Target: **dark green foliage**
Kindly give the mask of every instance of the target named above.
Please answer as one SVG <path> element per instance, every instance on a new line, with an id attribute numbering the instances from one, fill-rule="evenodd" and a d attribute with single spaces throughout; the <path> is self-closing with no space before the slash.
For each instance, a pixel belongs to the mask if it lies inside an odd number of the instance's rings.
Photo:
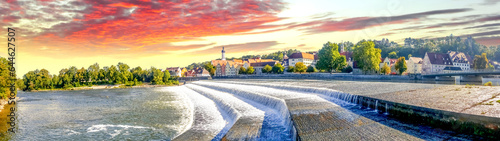
<path id="1" fill-rule="evenodd" d="M 140 67 L 130 68 L 127 64 L 119 63 L 115 66 L 99 68 L 99 64 L 95 63 L 86 70 L 85 68 L 78 69 L 73 66 L 68 69 L 64 68 L 59 71 L 59 75 L 50 75 L 48 71 L 44 69 L 40 70 L 30 71 L 23 76 L 23 79 L 18 81 L 17 84 L 22 90 L 26 91 L 48 89 L 69 89 L 74 87 L 89 86 L 100 84 L 123 84 L 126 86 L 131 86 L 140 85 L 144 82 L 151 82 L 152 84 L 163 85 L 179 84 L 176 79 L 171 77 L 169 71 L 162 71 L 153 67 L 148 70 L 144 70 Z"/>

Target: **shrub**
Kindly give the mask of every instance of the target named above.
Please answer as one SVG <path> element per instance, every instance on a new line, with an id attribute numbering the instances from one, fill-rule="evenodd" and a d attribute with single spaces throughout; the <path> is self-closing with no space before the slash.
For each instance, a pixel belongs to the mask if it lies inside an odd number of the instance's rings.
<path id="1" fill-rule="evenodd" d="M 488 82 L 487 82 L 483 85 L 486 86 L 492 86 L 492 82 L 490 81 Z"/>

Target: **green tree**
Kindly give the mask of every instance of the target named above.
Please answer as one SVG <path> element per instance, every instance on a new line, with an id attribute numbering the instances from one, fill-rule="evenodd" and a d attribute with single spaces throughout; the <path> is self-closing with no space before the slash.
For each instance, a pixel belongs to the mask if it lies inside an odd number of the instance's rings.
<path id="1" fill-rule="evenodd" d="M 279 63 L 275 64 L 272 68 L 272 72 L 275 73 L 280 74 L 284 72 L 284 67 Z"/>
<path id="2" fill-rule="evenodd" d="M 356 61 L 358 66 L 362 69 L 365 73 L 369 71 L 374 71 L 379 70 L 379 66 L 381 59 L 381 50 L 377 48 L 374 48 L 374 43 L 371 41 L 360 41 L 354 48 L 353 55 L 354 57 L 354 61 Z"/>
<path id="3" fill-rule="evenodd" d="M 290 66 L 287 68 L 287 72 L 295 72 L 294 66 Z"/>
<path id="4" fill-rule="evenodd" d="M 400 57 L 397 61 L 395 65 L 395 68 L 399 73 L 401 76 L 407 69 L 407 67 L 405 57 Z"/>
<path id="5" fill-rule="evenodd" d="M 94 64 L 89 66 L 87 70 L 89 74 L 88 77 L 89 75 L 89 79 L 87 79 L 88 81 L 95 82 L 98 80 L 99 76 L 99 74 L 100 68 L 98 63 L 96 63 Z"/>
<path id="6" fill-rule="evenodd" d="M 151 69 L 152 75 L 152 79 L 151 83 L 154 85 L 160 85 L 164 84 L 163 81 L 163 79 L 164 73 L 160 70 L 153 67 Z"/>
<path id="7" fill-rule="evenodd" d="M 166 84 L 170 84 L 169 78 L 170 80 L 170 74 L 168 70 L 165 70 L 163 76 L 163 82 Z"/>
<path id="8" fill-rule="evenodd" d="M 206 62 L 206 64 L 205 62 L 203 66 L 208 72 L 209 70 L 210 75 L 213 76 L 214 76 L 215 72 L 216 72 L 216 68 L 210 63 L 212 62 Z"/>
<path id="9" fill-rule="evenodd" d="M 299 63 L 296 63 L 294 68 L 294 72 L 300 72 L 298 73 L 306 72 L 307 67 L 301 62 L 297 62 Z"/>
<path id="10" fill-rule="evenodd" d="M 486 69 L 488 67 L 487 63 L 488 65 L 488 61 L 486 53 L 482 53 L 481 55 L 477 55 L 475 56 L 473 61 L 474 67 L 474 69 L 478 70 L 479 69 Z"/>
<path id="11" fill-rule="evenodd" d="M 251 66 L 250 65 L 246 71 L 246 74 L 253 74 L 255 70 L 253 70 L 255 69 Z"/>
<path id="12" fill-rule="evenodd" d="M 310 65 L 307 67 L 306 73 L 307 72 L 311 73 L 312 72 L 316 72 L 317 71 L 316 68 Z"/>
<path id="13" fill-rule="evenodd" d="M 242 74 L 246 74 L 246 70 L 245 67 L 240 67 L 239 72 L 237 73 Z"/>
<path id="14" fill-rule="evenodd" d="M 345 56 L 340 56 L 336 58 L 334 62 L 334 65 L 333 66 L 336 71 L 340 71 L 347 66 L 346 60 Z"/>
<path id="15" fill-rule="evenodd" d="M 351 73 L 353 70 L 354 69 L 350 66 L 345 66 L 347 67 L 343 68 L 343 72 L 347 73 Z"/>
<path id="16" fill-rule="evenodd" d="M 9 61 L 6 59 L 2 57 L 0 57 L 0 96 L 3 100 L 4 99 L 8 98 L 11 92 L 10 87 L 10 83 L 11 83 L 9 79 L 11 78 L 10 73 L 10 68 Z"/>
<path id="17" fill-rule="evenodd" d="M 316 67 L 319 69 L 323 70 L 327 70 L 328 72 L 339 71 L 341 70 L 347 65 L 345 56 L 341 56 L 339 52 L 338 45 L 333 43 L 328 42 L 323 45 L 322 49 L 320 49 L 318 54 L 319 60 L 317 63 Z"/>
<path id="18" fill-rule="evenodd" d="M 384 67 L 382 67 L 380 72 L 383 74 L 390 74 L 391 73 L 391 69 L 385 62 L 383 66 Z"/>
<path id="19" fill-rule="evenodd" d="M 398 56 L 396 52 L 394 51 L 393 51 L 389 53 L 388 56 L 389 58 L 394 59 L 398 58 Z"/>
<path id="20" fill-rule="evenodd" d="M 269 65 L 267 65 L 263 67 L 262 72 L 263 73 L 270 73 L 272 71 L 272 67 Z"/>

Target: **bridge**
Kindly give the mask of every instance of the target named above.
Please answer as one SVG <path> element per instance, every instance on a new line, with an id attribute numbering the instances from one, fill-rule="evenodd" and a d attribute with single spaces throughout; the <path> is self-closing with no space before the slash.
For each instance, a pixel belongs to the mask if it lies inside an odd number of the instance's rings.
<path id="1" fill-rule="evenodd" d="M 477 70 L 457 71 L 445 71 L 434 73 L 424 74 L 421 76 L 425 79 L 433 78 L 438 81 L 447 81 L 466 82 L 483 82 L 483 84 L 485 80 L 489 80 L 498 81 L 500 82 L 500 78 L 497 77 L 500 75 L 500 70 L 489 70 L 484 69 L 486 70 Z"/>

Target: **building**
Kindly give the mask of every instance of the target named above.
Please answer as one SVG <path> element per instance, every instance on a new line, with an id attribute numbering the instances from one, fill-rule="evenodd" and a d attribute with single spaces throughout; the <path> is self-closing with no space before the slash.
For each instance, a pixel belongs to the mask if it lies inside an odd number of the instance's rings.
<path id="1" fill-rule="evenodd" d="M 341 52 L 340 55 L 345 56 L 347 65 L 352 67 L 353 68 L 354 67 L 353 64 L 352 52 Z"/>
<path id="2" fill-rule="evenodd" d="M 410 57 L 407 61 L 407 71 L 405 72 L 412 74 L 420 74 L 422 73 L 422 69 L 423 59 L 419 57 Z"/>
<path id="3" fill-rule="evenodd" d="M 448 51 L 448 53 L 447 53 L 452 61 L 454 67 L 458 67 L 461 68 L 462 71 L 467 71 L 471 69 L 471 62 L 473 61 L 471 57 L 462 52 Z"/>
<path id="4" fill-rule="evenodd" d="M 211 62 L 214 67 L 215 67 L 216 71 L 214 75 L 216 77 L 231 76 L 238 75 L 239 70 L 242 66 L 243 67 L 247 69 L 251 66 L 252 63 L 271 62 L 276 62 L 275 60 L 269 59 L 261 59 L 260 57 L 248 59 L 240 59 L 226 60 L 225 56 L 225 52 L 224 47 L 221 52 L 223 58 L 220 60 L 212 60 Z"/>
<path id="5" fill-rule="evenodd" d="M 185 72 L 185 76 L 188 77 L 196 77 L 196 71 L 194 70 L 188 70 Z"/>
<path id="6" fill-rule="evenodd" d="M 437 73 L 441 72 L 447 67 L 453 67 L 453 63 L 448 54 L 440 53 L 431 53 L 427 52 L 424 57 L 422 67 L 422 73 L 425 74 Z"/>
<path id="7" fill-rule="evenodd" d="M 296 63 L 301 62 L 306 66 L 313 65 L 314 68 L 315 58 L 313 54 L 306 53 L 302 53 L 298 52 L 300 53 L 295 53 L 291 54 L 288 58 L 288 65 L 286 66 L 295 66 Z"/>
<path id="8" fill-rule="evenodd" d="M 166 68 L 166 70 L 168 70 L 171 76 L 182 77 L 182 69 L 179 67 L 169 67 L 171 68 Z"/>
<path id="9" fill-rule="evenodd" d="M 199 67 L 195 68 L 194 70 L 196 74 L 196 77 L 210 77 L 210 74 L 205 68 Z"/>
<path id="10" fill-rule="evenodd" d="M 394 72 L 396 72 L 395 65 L 398 60 L 399 59 L 391 59 L 387 57 L 385 59 L 381 60 L 381 63 L 379 65 L 380 70 L 384 65 L 385 64 L 391 68 L 391 73 Z"/>
<path id="11" fill-rule="evenodd" d="M 273 61 L 275 62 L 265 62 L 251 63 L 251 65 L 254 69 L 254 71 L 255 69 L 254 74 L 258 74 L 258 75 L 262 74 L 262 69 L 267 65 L 271 66 L 272 67 L 278 63 L 278 61 Z"/>

